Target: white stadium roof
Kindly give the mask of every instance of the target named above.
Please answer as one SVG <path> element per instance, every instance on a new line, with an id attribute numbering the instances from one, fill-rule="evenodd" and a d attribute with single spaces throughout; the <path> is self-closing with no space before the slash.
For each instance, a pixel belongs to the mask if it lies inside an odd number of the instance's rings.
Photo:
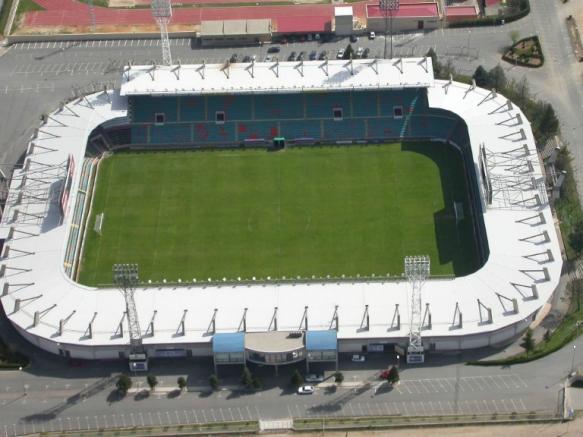
<path id="1" fill-rule="evenodd" d="M 410 58 L 394 60 L 379 60 L 371 59 L 289 62 L 213 64 L 183 65 L 170 67 L 152 66 L 127 66 L 122 77 L 121 96 L 144 95 L 185 94 L 260 93 L 321 91 L 340 90 L 356 90 L 413 87 L 427 87 L 433 85 L 433 71 L 431 58 Z"/>
<path id="2" fill-rule="evenodd" d="M 279 63 L 280 79 L 272 72 L 273 64 L 255 64 L 256 78 L 252 78 L 243 64 L 232 67 L 231 80 L 226 80 L 218 65 L 206 65 L 207 79 L 200 80 L 199 66 L 182 66 L 178 76 L 168 67 L 157 67 L 152 81 L 147 67 L 133 67 L 125 74 L 120 96 L 117 92 L 98 93 L 73 101 L 51 114 L 29 146 L 24 169 L 15 170 L 1 226 L 6 241 L 2 257 L 3 306 L 9 319 L 28 339 L 46 349 L 56 351 L 59 345 L 67 345 L 78 356 L 92 357 L 91 346 L 128 345 L 129 341 L 124 299 L 118 290 L 85 287 L 70 280 L 64 272 L 63 263 L 87 140 L 91 131 L 102 123 L 124 119 L 127 115 L 126 95 L 152 93 L 273 91 L 334 87 L 343 89 L 375 82 L 377 87 L 428 86 L 429 106 L 454 112 L 466 120 L 477 170 L 481 144 L 487 151 L 494 192 L 492 203 L 483 214 L 490 252 L 489 258 L 482 268 L 473 274 L 460 278 L 427 280 L 423 290 L 423 303 L 428 305 L 432 318 L 431 328 L 423 331 L 424 337 L 451 337 L 453 349 L 461 336 L 490 333 L 518 326 L 545 304 L 559 282 L 562 260 L 553 216 L 546 197 L 542 173 L 531 129 L 522 112 L 503 96 L 456 82 L 434 81 L 430 62 L 424 59 L 403 60 L 405 74 L 399 73 L 394 61 L 379 61 L 377 67 L 385 74 L 377 75 L 369 61 L 354 62 L 358 74 L 351 76 L 345 62 L 329 61 L 330 75 L 322 73 L 321 62 L 305 63 L 305 75 L 298 74 L 298 63 Z M 406 280 L 397 277 L 395 281 L 297 284 L 266 284 L 210 286 L 189 285 L 137 288 L 135 298 L 143 332 L 156 313 L 154 335 L 144 335 L 144 344 L 174 345 L 210 342 L 208 327 L 216 307 L 216 332 L 235 332 L 247 307 L 247 331 L 268 330 L 274 307 L 278 307 L 279 330 L 298 330 L 305 305 L 309 306 L 310 329 L 329 329 L 336 305 L 339 313 L 338 339 L 365 338 L 406 338 L 409 328 L 409 286 Z M 62 166 L 70 154 L 77 164 L 64 223 L 47 187 L 63 182 Z M 365 305 L 369 306 L 370 326 L 368 330 L 361 329 Z M 397 304 L 400 308 L 401 326 L 397 329 L 392 321 Z M 126 324 L 124 337 L 117 334 L 121 320 Z M 185 310 L 184 335 L 177 334 Z M 464 323 L 459 327 L 455 317 L 461 311 Z M 429 65 L 428 73 L 421 65 Z"/>

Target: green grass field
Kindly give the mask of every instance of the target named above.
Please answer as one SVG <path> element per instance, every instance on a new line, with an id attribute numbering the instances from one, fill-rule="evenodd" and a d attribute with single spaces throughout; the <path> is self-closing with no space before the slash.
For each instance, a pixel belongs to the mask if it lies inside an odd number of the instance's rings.
<path id="1" fill-rule="evenodd" d="M 432 275 L 466 275 L 479 267 L 461 157 L 453 148 L 437 143 L 404 143 L 400 144 L 332 147 L 309 147 L 270 152 L 263 150 L 231 150 L 118 153 L 101 162 L 80 271 L 80 282 L 91 286 L 112 283 L 112 264 L 117 263 L 139 263 L 141 281 L 188 280 L 251 278 L 311 277 L 402 274 L 404 255 L 429 254 Z M 453 209 L 453 201 L 464 202 L 465 219 L 456 225 Z M 95 215 L 104 212 L 104 222 L 101 236 L 94 231 Z"/>

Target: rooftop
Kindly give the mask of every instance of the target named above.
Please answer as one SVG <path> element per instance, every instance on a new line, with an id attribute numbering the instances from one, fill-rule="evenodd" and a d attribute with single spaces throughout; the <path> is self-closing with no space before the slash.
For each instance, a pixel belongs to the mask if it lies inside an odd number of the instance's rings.
<path id="1" fill-rule="evenodd" d="M 383 60 L 369 59 L 318 61 L 205 64 L 173 66 L 136 66 L 126 67 L 122 77 L 121 96 L 169 94 L 202 94 L 294 92 L 332 90 L 359 90 L 384 88 L 427 87 L 433 85 L 433 70 L 430 58 L 405 58 L 401 59 Z"/>
<path id="2" fill-rule="evenodd" d="M 405 4 L 401 4 L 398 10 L 393 13 L 393 17 L 398 18 L 412 18 L 410 17 L 420 18 L 439 17 L 439 11 L 437 3 L 433 2 L 434 3 Z M 385 18 L 385 11 L 381 10 L 378 4 L 366 4 L 367 17 L 372 18 Z"/>
<path id="3" fill-rule="evenodd" d="M 272 353 L 293 351 L 302 348 L 304 345 L 303 333 L 294 336 L 292 332 L 276 331 L 268 331 L 266 332 L 247 333 L 245 336 L 245 348 L 251 351 Z"/>
<path id="4" fill-rule="evenodd" d="M 353 14 L 353 8 L 350 6 L 337 6 L 334 8 L 334 12 L 335 16 L 352 16 Z"/>

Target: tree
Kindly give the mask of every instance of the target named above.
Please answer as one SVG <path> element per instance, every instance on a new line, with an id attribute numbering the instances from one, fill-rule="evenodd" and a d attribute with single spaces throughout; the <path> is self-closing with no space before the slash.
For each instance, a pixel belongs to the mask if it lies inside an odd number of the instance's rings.
<path id="1" fill-rule="evenodd" d="M 252 385 L 254 389 L 258 390 L 262 388 L 262 382 L 260 378 L 254 375 L 252 378 Z"/>
<path id="2" fill-rule="evenodd" d="M 535 346 L 535 342 L 533 338 L 533 333 L 532 331 L 529 327 L 526 332 L 523 341 L 524 342 L 520 345 L 525 349 L 527 356 L 533 350 Z"/>
<path id="3" fill-rule="evenodd" d="M 186 388 L 187 384 L 187 382 L 185 378 L 181 376 L 177 378 L 177 384 L 180 390 L 182 391 Z"/>
<path id="4" fill-rule="evenodd" d="M 243 370 L 241 377 L 241 382 L 245 387 L 250 388 L 252 385 L 252 375 L 250 371 L 246 366 Z"/>
<path id="5" fill-rule="evenodd" d="M 512 44 L 515 45 L 519 39 L 520 38 L 520 34 L 518 30 L 513 30 L 509 32 L 509 35 L 512 41 Z"/>
<path id="6" fill-rule="evenodd" d="M 499 65 L 493 68 L 488 72 L 489 82 L 489 86 L 497 90 L 501 90 L 505 88 L 507 84 L 507 79 L 504 72 L 503 68 Z"/>
<path id="7" fill-rule="evenodd" d="M 338 383 L 342 383 L 344 380 L 344 375 L 340 372 L 336 372 L 334 375 L 335 382 Z"/>
<path id="8" fill-rule="evenodd" d="M 354 49 L 353 49 L 351 44 L 348 44 L 348 46 L 346 48 L 342 59 L 347 60 L 348 60 L 355 57 L 355 54 Z"/>
<path id="9" fill-rule="evenodd" d="M 488 88 L 489 86 L 489 78 L 488 73 L 480 64 L 475 71 L 473 77 L 475 81 L 477 86 L 484 88 Z"/>
<path id="10" fill-rule="evenodd" d="M 209 384 L 213 390 L 217 390 L 219 386 L 219 380 L 217 376 L 218 375 L 212 374 L 209 378 Z"/>
<path id="11" fill-rule="evenodd" d="M 389 371 L 387 377 L 387 379 L 388 383 L 392 385 L 396 383 L 400 380 L 400 378 L 398 370 L 396 366 L 393 366 Z"/>
<path id="12" fill-rule="evenodd" d="M 116 387 L 119 392 L 123 395 L 125 396 L 130 388 L 131 388 L 133 384 L 131 378 L 127 375 L 124 374 L 120 375 L 116 383 Z"/>
<path id="13" fill-rule="evenodd" d="M 151 391 L 154 391 L 155 387 L 158 385 L 158 381 L 155 375 L 148 375 L 147 378 L 147 383 L 150 388 Z"/>
<path id="14" fill-rule="evenodd" d="M 441 65 L 439 61 L 438 62 L 437 54 L 433 48 L 430 48 L 426 55 L 426 56 L 431 58 L 433 67 L 434 77 L 441 77 Z"/>
<path id="15" fill-rule="evenodd" d="M 583 252 L 583 221 L 578 221 L 574 226 L 572 233 L 568 236 L 570 245 L 575 252 L 579 253 Z"/>
<path id="16" fill-rule="evenodd" d="M 291 380 L 291 384 L 296 387 L 298 387 L 303 384 L 303 378 L 302 376 L 297 369 L 295 369 L 292 375 Z"/>
<path id="17" fill-rule="evenodd" d="M 553 106 L 549 103 L 545 103 L 537 112 L 540 114 L 538 118 L 538 130 L 541 136 L 540 141 L 545 142 L 550 138 L 557 134 L 559 127 L 559 121 L 555 113 Z"/>

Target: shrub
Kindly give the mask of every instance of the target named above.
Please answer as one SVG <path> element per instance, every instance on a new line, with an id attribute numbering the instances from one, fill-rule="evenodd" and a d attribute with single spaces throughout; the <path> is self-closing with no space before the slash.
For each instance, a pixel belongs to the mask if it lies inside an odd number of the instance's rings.
<path id="1" fill-rule="evenodd" d="M 177 382 L 177 384 L 179 388 L 181 391 L 185 389 L 187 385 L 187 382 L 185 378 L 181 376 L 182 377 L 178 377 Z"/>
<path id="2" fill-rule="evenodd" d="M 116 387 L 119 392 L 123 395 L 126 395 L 129 389 L 132 387 L 133 383 L 131 379 L 128 375 L 124 374 L 120 375 L 116 383 Z"/>
<path id="3" fill-rule="evenodd" d="M 219 380 L 217 376 L 218 375 L 212 374 L 209 378 L 209 384 L 213 390 L 217 390 L 219 386 Z"/>
<path id="4" fill-rule="evenodd" d="M 295 369 L 292 375 L 291 380 L 291 384 L 296 387 L 299 387 L 303 382 L 304 381 L 302 376 L 297 369 Z"/>
<path id="5" fill-rule="evenodd" d="M 156 376 L 152 375 L 148 375 L 147 378 L 147 383 L 150 388 L 151 391 L 155 391 L 154 390 L 158 383 Z"/>
<path id="6" fill-rule="evenodd" d="M 336 372 L 334 375 L 335 382 L 338 383 L 342 383 L 344 380 L 344 375 L 340 372 Z"/>

